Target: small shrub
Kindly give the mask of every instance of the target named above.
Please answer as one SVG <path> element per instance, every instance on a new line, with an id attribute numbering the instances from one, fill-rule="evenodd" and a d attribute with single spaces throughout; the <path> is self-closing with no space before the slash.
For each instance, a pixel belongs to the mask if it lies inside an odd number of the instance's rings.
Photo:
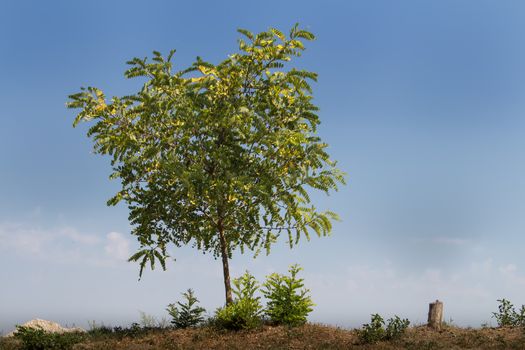
<path id="1" fill-rule="evenodd" d="M 494 312 L 492 313 L 497 322 L 499 327 L 525 327 L 525 305 L 522 305 L 519 311 L 520 312 L 516 312 L 512 303 L 505 299 L 500 299 L 496 300 L 501 304 L 498 307 L 498 312 Z"/>
<path id="2" fill-rule="evenodd" d="M 121 329 L 117 327 L 114 328 L 115 331 L 118 332 L 122 333 L 123 336 L 126 336 L 134 338 L 142 335 L 148 331 L 150 329 L 141 326 L 138 322 L 134 322 L 127 328 L 123 328 Z"/>
<path id="3" fill-rule="evenodd" d="M 129 327 L 124 327 L 118 326 L 112 327 L 101 324 L 102 325 L 98 325 L 94 322 L 90 324 L 90 328 L 87 333 L 91 339 L 108 339 L 113 338 L 118 339 L 122 339 L 127 337 L 132 338 L 138 338 L 150 333 L 150 332 L 159 330 L 162 328 L 158 327 L 144 326 L 136 322 L 132 323 Z"/>
<path id="4" fill-rule="evenodd" d="M 385 323 L 383 318 L 378 314 L 371 314 L 371 322 L 368 324 L 363 324 L 362 328 L 359 332 L 359 336 L 361 340 L 365 343 L 374 343 L 378 341 L 383 340 L 385 333 L 384 325 Z"/>
<path id="5" fill-rule="evenodd" d="M 239 300 L 227 306 L 217 310 L 215 318 L 215 325 L 219 328 L 232 330 L 251 329 L 258 327 L 261 323 L 261 319 L 258 314 L 254 312 L 255 310 L 252 303 L 248 300 Z"/>
<path id="6" fill-rule="evenodd" d="M 162 319 L 157 319 L 156 322 L 156 327 L 159 329 L 165 329 L 171 327 L 171 322 L 165 317 L 160 318 Z"/>
<path id="7" fill-rule="evenodd" d="M 87 322 L 89 323 L 89 329 L 87 332 L 90 336 L 95 337 L 105 336 L 109 335 L 113 333 L 113 329 L 109 326 L 102 324 L 104 323 L 98 324 L 97 324 L 95 320 L 91 322 Z"/>
<path id="8" fill-rule="evenodd" d="M 113 327 L 106 325 L 102 323 L 98 324 L 94 321 L 89 323 L 89 329 L 87 333 L 92 339 L 105 339 L 112 338 L 121 339 L 127 336 L 133 336 L 137 331 L 140 327 L 138 323 L 133 323 L 131 327 L 125 328 L 118 326 Z"/>
<path id="9" fill-rule="evenodd" d="M 156 328 L 158 327 L 158 323 L 155 317 L 146 313 L 142 311 L 139 311 L 140 315 L 140 324 L 142 328 L 148 328 L 146 329 Z"/>
<path id="10" fill-rule="evenodd" d="M 167 310 L 170 315 L 172 319 L 171 323 L 177 328 L 181 328 L 194 327 L 202 323 L 204 320 L 203 314 L 206 310 L 201 307 L 195 306 L 199 301 L 194 295 L 193 289 L 188 289 L 186 293 L 181 293 L 186 301 L 185 303 L 177 302 L 177 305 L 173 304 L 169 304 Z"/>
<path id="11" fill-rule="evenodd" d="M 359 336 L 362 342 L 367 343 L 373 343 L 384 340 L 392 340 L 400 338 L 404 334 L 410 323 L 409 319 L 402 319 L 396 315 L 394 317 L 387 320 L 386 329 L 384 319 L 378 314 L 374 314 L 370 316 L 372 321 L 368 324 L 364 324 L 361 330 L 359 330 Z"/>
<path id="12" fill-rule="evenodd" d="M 396 339 L 400 337 L 404 334 L 410 323 L 411 322 L 407 319 L 401 319 L 399 316 L 395 315 L 394 318 L 389 319 L 387 324 L 385 333 L 385 337 L 387 340 L 391 340 Z"/>
<path id="13" fill-rule="evenodd" d="M 263 285 L 263 294 L 268 300 L 267 306 L 265 312 L 273 324 L 282 324 L 290 326 L 299 326 L 307 322 L 307 316 L 312 310 L 313 303 L 310 296 L 308 296 L 309 290 L 304 288 L 303 279 L 297 278 L 297 274 L 302 270 L 298 265 L 292 265 L 289 270 L 290 276 L 281 275 L 276 273 L 267 276 L 267 280 Z"/>
<path id="14" fill-rule="evenodd" d="M 231 330 L 252 329 L 258 327 L 261 323 L 262 306 L 260 302 L 260 297 L 256 297 L 255 295 L 259 287 L 257 282 L 253 276 L 248 272 L 233 281 L 235 298 L 233 303 L 222 308 L 217 309 L 213 322 L 216 327 Z"/>
<path id="15" fill-rule="evenodd" d="M 512 326 L 513 324 L 513 319 L 514 307 L 511 302 L 505 299 L 498 299 L 497 301 L 500 303 L 498 307 L 499 311 L 497 313 L 493 311 L 493 317 L 496 318 L 499 327 Z"/>
<path id="16" fill-rule="evenodd" d="M 451 328 L 452 327 L 457 327 L 457 325 L 456 325 L 454 320 L 451 318 L 449 318 L 448 322 L 447 320 L 443 320 L 442 322 L 442 326 L 445 327 Z"/>
<path id="17" fill-rule="evenodd" d="M 47 332 L 40 328 L 35 328 L 20 326 L 16 326 L 17 330 L 14 337 L 22 341 L 22 350 L 67 350 L 72 349 L 73 345 L 77 344 L 83 340 L 83 335 L 78 333 L 69 333 L 59 334 Z"/>
<path id="18" fill-rule="evenodd" d="M 515 325 L 521 327 L 523 327 L 525 330 L 525 305 L 522 305 L 519 311 L 519 313 L 515 313 Z"/>

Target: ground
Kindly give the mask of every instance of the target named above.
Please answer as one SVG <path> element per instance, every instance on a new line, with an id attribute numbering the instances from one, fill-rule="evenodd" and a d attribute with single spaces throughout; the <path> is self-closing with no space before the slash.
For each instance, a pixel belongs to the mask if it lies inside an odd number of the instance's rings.
<path id="1" fill-rule="evenodd" d="M 251 331 L 221 331 L 206 327 L 182 330 L 164 329 L 151 330 L 132 334 L 92 334 L 84 335 L 84 340 L 72 348 L 78 350 L 97 350 L 108 349 L 125 350 L 188 349 L 325 349 L 410 349 L 419 350 L 442 349 L 525 349 L 525 333 L 523 329 L 517 328 L 490 328 L 474 329 L 449 326 L 444 327 L 442 331 L 432 331 L 425 326 L 411 327 L 401 338 L 391 341 L 384 341 L 371 344 L 364 344 L 360 339 L 357 331 L 316 324 L 309 324 L 295 328 L 265 326 L 259 329 Z M 11 350 L 23 349 L 15 339 L 1 339 L 0 344 L 0 349 Z"/>

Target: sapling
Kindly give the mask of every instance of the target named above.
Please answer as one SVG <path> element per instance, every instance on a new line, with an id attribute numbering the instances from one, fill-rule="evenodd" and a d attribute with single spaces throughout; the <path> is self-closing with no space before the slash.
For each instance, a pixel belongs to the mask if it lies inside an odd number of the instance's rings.
<path id="1" fill-rule="evenodd" d="M 290 326 L 297 326 L 306 323 L 308 314 L 312 311 L 313 302 L 308 294 L 309 290 L 304 288 L 303 279 L 297 277 L 297 275 L 302 269 L 296 264 L 289 268 L 290 275 L 288 276 L 275 273 L 268 276 L 266 281 L 263 285 L 263 294 L 268 300 L 267 307 L 265 311 L 271 322 L 275 324 L 282 324 Z"/>
<path id="2" fill-rule="evenodd" d="M 185 303 L 180 302 L 180 301 L 175 304 L 169 304 L 167 310 L 172 317 L 173 318 L 171 322 L 176 328 L 185 328 L 198 326 L 200 324 L 204 321 L 203 313 L 205 312 L 205 309 L 201 307 L 195 305 L 200 302 L 195 296 L 192 289 L 188 289 L 186 293 L 181 293 L 186 301 Z"/>

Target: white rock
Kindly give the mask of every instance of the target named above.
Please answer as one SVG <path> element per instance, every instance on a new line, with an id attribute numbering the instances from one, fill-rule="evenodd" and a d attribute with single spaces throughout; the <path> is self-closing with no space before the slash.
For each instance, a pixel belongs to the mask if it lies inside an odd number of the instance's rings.
<path id="1" fill-rule="evenodd" d="M 72 328 L 67 328 L 63 327 L 59 324 L 51 321 L 39 319 L 35 319 L 25 323 L 20 326 L 31 328 L 41 329 L 47 332 L 54 333 L 78 332 L 87 332 L 83 329 L 78 327 Z M 16 332 L 16 330 L 6 335 L 6 337 L 13 336 Z"/>

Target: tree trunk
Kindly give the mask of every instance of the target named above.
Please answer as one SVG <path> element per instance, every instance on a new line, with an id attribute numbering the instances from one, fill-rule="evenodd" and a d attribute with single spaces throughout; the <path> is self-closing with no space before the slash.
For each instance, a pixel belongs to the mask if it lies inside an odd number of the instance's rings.
<path id="1" fill-rule="evenodd" d="M 224 283 L 225 289 L 226 305 L 229 305 L 233 303 L 232 291 L 231 287 L 228 256 L 227 242 L 225 238 L 224 232 L 224 228 L 222 224 L 222 220 L 219 220 L 219 226 L 218 224 L 219 232 L 220 243 L 222 262 L 223 267 Z"/>
<path id="2" fill-rule="evenodd" d="M 442 321 L 443 313 L 443 303 L 437 300 L 434 302 L 429 304 L 428 321 L 428 327 L 429 327 L 436 330 L 441 330 Z"/>

